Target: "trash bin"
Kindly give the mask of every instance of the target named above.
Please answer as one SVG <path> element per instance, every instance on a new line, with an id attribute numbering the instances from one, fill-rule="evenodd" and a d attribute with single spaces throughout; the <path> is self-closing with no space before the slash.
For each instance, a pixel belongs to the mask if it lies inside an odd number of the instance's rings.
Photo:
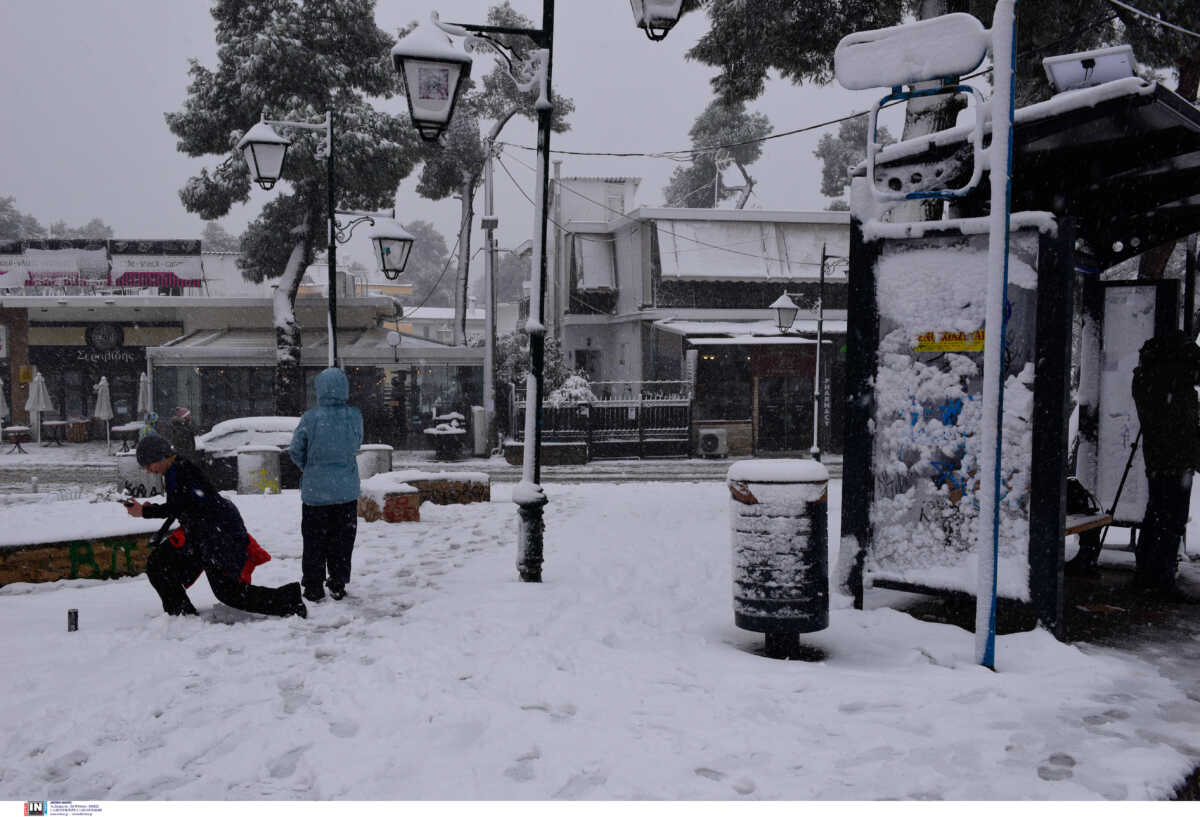
<path id="1" fill-rule="evenodd" d="M 827 628 L 829 611 L 827 500 L 828 470 L 816 460 L 748 460 L 735 463 L 728 471 L 727 481 L 730 492 L 735 626 L 766 635 L 766 654 L 772 657 L 792 657 L 799 651 L 798 635 Z"/>
<path id="2" fill-rule="evenodd" d="M 117 459 L 117 488 L 131 496 L 140 497 L 154 496 L 165 493 L 162 477 L 148 472 L 136 462 L 136 452 L 131 450 L 126 452 L 119 452 L 115 455 Z"/>
<path id="3" fill-rule="evenodd" d="M 386 444 L 364 444 L 360 448 L 356 456 L 360 480 L 365 480 L 377 474 L 392 471 L 392 459 L 393 447 Z"/>
<path id="4" fill-rule="evenodd" d="M 248 445 L 237 449 L 238 494 L 280 493 L 280 449 L 274 446 L 260 445 Z"/>

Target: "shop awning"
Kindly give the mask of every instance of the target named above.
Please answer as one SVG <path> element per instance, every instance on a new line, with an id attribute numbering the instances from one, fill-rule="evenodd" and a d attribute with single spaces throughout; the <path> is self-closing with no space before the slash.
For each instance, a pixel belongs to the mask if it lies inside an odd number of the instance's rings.
<path id="1" fill-rule="evenodd" d="M 164 345 L 146 349 L 147 357 L 155 366 L 274 366 L 276 361 L 275 333 L 273 329 L 220 329 L 195 331 Z M 391 366 L 434 365 L 482 366 L 484 351 L 483 347 L 455 347 L 408 335 L 402 335 L 402 342 L 393 355 L 393 348 L 387 342 L 388 331 L 378 328 L 343 330 L 338 331 L 338 350 L 342 366 Z M 301 354 L 301 365 L 317 367 L 326 365 L 328 358 L 327 336 L 324 331 L 311 330 L 304 333 Z"/>
<path id="2" fill-rule="evenodd" d="M 823 250 L 831 256 L 848 256 L 848 218 L 832 220 L 822 213 L 821 218 L 808 222 L 775 222 L 740 220 L 708 220 L 659 219 L 655 222 L 662 279 L 743 281 L 794 280 L 819 280 Z M 845 278 L 845 271 L 828 265 L 827 277 Z"/>
<path id="3" fill-rule="evenodd" d="M 779 337 L 781 334 L 775 322 L 768 320 L 750 321 L 690 320 L 666 319 L 654 322 L 653 326 L 657 330 L 686 337 L 691 342 L 697 344 L 706 339 L 713 338 L 748 338 Z M 797 334 L 804 335 L 816 335 L 818 328 L 816 319 L 797 319 L 792 326 L 792 331 L 787 337 L 793 337 Z M 827 319 L 822 320 L 822 333 L 828 335 L 844 335 L 847 330 L 847 321 L 843 319 Z M 752 342 L 748 340 L 739 342 Z"/>
<path id="4" fill-rule="evenodd" d="M 816 345 L 817 341 L 813 338 L 807 338 L 793 335 L 768 337 L 744 335 L 731 337 L 702 337 L 688 338 L 688 342 L 694 346 L 762 345 Z M 824 342 L 832 342 L 832 339 L 823 339 Z"/>
<path id="5" fill-rule="evenodd" d="M 174 287 L 179 288 L 200 287 L 204 284 L 200 278 L 180 278 L 173 272 L 130 271 L 124 273 L 114 280 L 113 285 L 123 287 Z"/>

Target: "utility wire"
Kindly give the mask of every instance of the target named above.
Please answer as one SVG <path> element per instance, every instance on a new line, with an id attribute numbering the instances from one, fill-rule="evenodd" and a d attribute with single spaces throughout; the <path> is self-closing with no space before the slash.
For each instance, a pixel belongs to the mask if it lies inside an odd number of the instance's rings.
<path id="1" fill-rule="evenodd" d="M 1108 0 L 1111 4 L 1126 10 L 1136 15 L 1144 18 L 1160 25 L 1193 37 L 1200 38 L 1200 33 L 1188 29 L 1167 21 L 1143 11 L 1119 0 Z"/>
<path id="2" fill-rule="evenodd" d="M 726 144 L 658 152 L 626 152 L 580 151 L 552 149 L 550 153 L 577 156 L 595 156 L 625 158 L 655 158 L 681 162 L 700 154 L 758 143 L 832 126 L 862 116 L 868 115 L 870 111 L 859 111 L 844 116 L 757 138 Z M 1200 35 L 1139 11 L 1116 0 L 1107 0 L 1159 23 L 1198 37 Z M 1035 50 L 1044 51 L 1073 38 L 1073 35 L 1065 35 L 1056 40 L 1018 53 L 1017 58 L 1025 58 Z M 1079 29 L 1079 33 L 1103 26 L 1117 19 L 1118 15 L 1114 13 Z M 993 69 L 989 66 L 962 77 L 961 82 L 991 73 Z M 536 147 L 508 142 L 495 142 L 501 146 L 509 146 L 532 152 L 536 151 Z M 885 109 L 903 103 L 903 100 L 897 100 L 881 107 Z"/>
<path id="3" fill-rule="evenodd" d="M 428 293 L 419 305 L 413 308 L 414 311 L 423 307 L 436 292 L 441 281 L 448 270 L 450 264 L 453 259 L 461 241 L 461 226 L 455 244 L 448 255 L 447 260 L 440 274 L 433 284 Z"/>
<path id="4" fill-rule="evenodd" d="M 762 261 L 773 262 L 789 269 L 796 265 L 820 267 L 819 262 L 795 261 L 788 259 L 781 259 L 757 253 L 745 252 L 677 233 L 664 227 L 658 222 L 657 227 L 659 232 L 700 246 Z M 619 216 L 627 215 L 602 203 L 559 181 L 558 186 L 600 207 L 604 210 Z M 524 197 L 533 204 L 533 199 L 524 191 L 508 169 L 501 162 L 497 160 Z M 535 168 L 513 157 L 518 163 L 530 170 L 536 172 Z M 548 220 L 560 229 L 567 230 L 547 215 Z"/>

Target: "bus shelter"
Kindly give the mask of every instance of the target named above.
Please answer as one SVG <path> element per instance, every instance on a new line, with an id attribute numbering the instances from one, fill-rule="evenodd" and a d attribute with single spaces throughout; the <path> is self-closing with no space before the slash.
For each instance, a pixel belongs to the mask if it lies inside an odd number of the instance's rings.
<path id="1" fill-rule="evenodd" d="M 1117 442 L 1128 431 L 1105 419 L 1104 400 L 1123 404 L 1142 340 L 1160 332 L 1189 325 L 1194 309 L 1194 265 L 1186 282 L 1139 282 L 1116 287 L 1098 279 L 1111 266 L 1200 229 L 1200 111 L 1160 84 L 1131 77 L 1063 93 L 1015 112 L 1011 235 L 1006 305 L 998 595 L 1030 605 L 1043 627 L 1062 635 L 1065 537 L 1081 527 L 1066 510 L 1071 392 L 1073 321 L 1084 327 L 1079 364 L 1080 479 L 1105 503 L 1127 460 L 1128 449 Z M 890 225 L 876 218 L 862 167 L 852 183 L 847 350 L 846 435 L 839 580 L 860 608 L 871 586 L 969 597 L 976 590 L 975 552 L 989 190 L 987 181 L 951 207 L 943 220 Z M 973 172 L 970 128 L 963 127 L 887 147 L 876 156 L 874 185 L 898 191 L 961 187 Z M 1126 525 L 1141 516 L 1123 508 Z"/>

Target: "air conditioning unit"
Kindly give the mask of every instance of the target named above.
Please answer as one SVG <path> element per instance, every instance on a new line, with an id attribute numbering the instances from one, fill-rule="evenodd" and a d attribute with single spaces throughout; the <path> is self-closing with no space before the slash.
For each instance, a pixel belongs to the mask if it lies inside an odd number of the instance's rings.
<path id="1" fill-rule="evenodd" d="M 699 434 L 699 450 L 701 455 L 705 457 L 728 457 L 728 447 L 727 430 L 722 428 L 713 428 L 711 429 L 700 429 Z"/>

